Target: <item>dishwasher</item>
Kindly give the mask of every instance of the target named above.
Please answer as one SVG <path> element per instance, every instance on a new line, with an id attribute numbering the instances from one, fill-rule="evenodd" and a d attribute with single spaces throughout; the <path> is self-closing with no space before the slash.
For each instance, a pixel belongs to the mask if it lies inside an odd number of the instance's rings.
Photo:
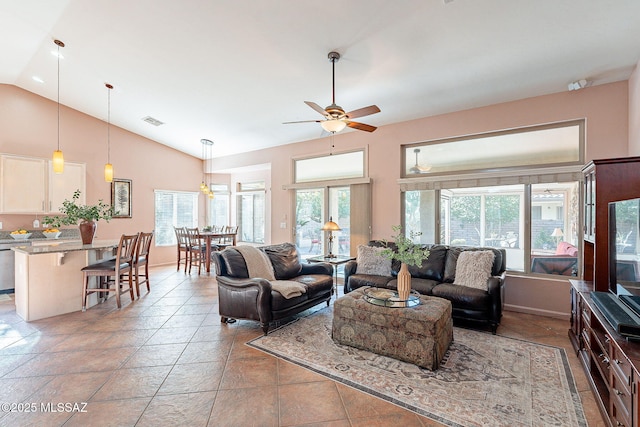
<path id="1" fill-rule="evenodd" d="M 0 243 L 0 293 L 6 293 L 7 290 L 11 290 L 15 288 L 15 265 L 14 267 L 15 253 L 10 248 L 14 246 L 21 246 L 30 245 L 30 243 L 20 242 L 14 243 Z"/>

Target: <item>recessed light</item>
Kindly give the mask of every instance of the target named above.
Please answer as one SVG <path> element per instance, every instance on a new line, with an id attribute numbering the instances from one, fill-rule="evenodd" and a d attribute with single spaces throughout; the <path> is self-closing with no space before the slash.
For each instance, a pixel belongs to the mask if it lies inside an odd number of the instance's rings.
<path id="1" fill-rule="evenodd" d="M 44 83 L 44 80 L 38 76 L 32 76 L 32 79 L 37 82 L 40 83 Z"/>

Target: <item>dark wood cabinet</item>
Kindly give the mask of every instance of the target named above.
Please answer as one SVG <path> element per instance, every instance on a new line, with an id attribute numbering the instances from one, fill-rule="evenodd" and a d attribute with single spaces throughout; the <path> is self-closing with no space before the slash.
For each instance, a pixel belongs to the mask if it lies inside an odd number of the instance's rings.
<path id="1" fill-rule="evenodd" d="M 570 279 L 572 308 L 569 335 L 575 351 L 580 360 L 604 418 L 612 426 L 639 426 L 638 414 L 639 410 L 638 387 L 640 380 L 640 343 L 627 340 L 615 332 L 594 304 L 590 296 L 594 289 L 592 282 Z"/>
<path id="2" fill-rule="evenodd" d="M 640 157 L 628 157 L 624 158 L 593 160 L 582 168 L 585 181 L 583 198 L 584 202 L 584 219 L 582 261 L 582 278 L 587 281 L 593 281 L 596 291 L 609 291 L 609 254 L 608 211 L 610 202 L 640 197 Z"/>

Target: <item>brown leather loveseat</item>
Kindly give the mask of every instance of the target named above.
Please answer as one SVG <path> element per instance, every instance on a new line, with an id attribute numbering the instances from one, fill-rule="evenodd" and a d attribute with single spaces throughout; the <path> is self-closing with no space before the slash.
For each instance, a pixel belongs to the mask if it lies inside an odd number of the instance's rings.
<path id="1" fill-rule="evenodd" d="M 266 336 L 271 322 L 292 316 L 320 303 L 325 302 L 329 305 L 333 289 L 333 266 L 327 263 L 303 264 L 295 245 L 287 242 L 258 248 L 268 256 L 276 280 L 298 282 L 306 289 L 301 295 L 286 298 L 272 287 L 272 282 L 262 277 L 249 277 L 249 271 L 243 255 L 234 246 L 212 254 L 216 269 L 219 297 L 219 312 L 223 323 L 231 319 L 247 319 L 259 321 Z"/>
<path id="2" fill-rule="evenodd" d="M 410 266 L 409 270 L 412 276 L 411 283 L 412 289 L 424 295 L 440 297 L 452 301 L 452 319 L 478 322 L 482 322 L 489 325 L 491 331 L 495 334 L 502 315 L 504 296 L 504 282 L 506 266 L 506 250 L 499 248 L 462 247 L 438 245 L 424 245 L 430 249 L 430 255 L 419 268 Z M 456 284 L 456 269 L 459 256 L 464 251 L 490 251 L 494 253 L 493 264 L 484 290 L 467 286 L 463 283 Z M 397 290 L 397 274 L 400 268 L 400 262 L 392 261 L 390 275 L 357 274 L 358 268 L 357 260 L 346 263 L 344 269 L 345 293 L 363 286 L 370 286 Z M 370 241 L 369 246 L 383 246 L 381 241 Z M 393 247 L 392 243 L 388 246 Z"/>

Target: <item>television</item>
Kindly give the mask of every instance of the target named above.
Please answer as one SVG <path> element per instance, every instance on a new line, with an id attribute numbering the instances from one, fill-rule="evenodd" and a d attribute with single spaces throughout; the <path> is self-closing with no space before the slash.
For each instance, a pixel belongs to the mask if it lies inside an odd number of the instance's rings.
<path id="1" fill-rule="evenodd" d="M 619 299 L 635 313 L 640 315 L 640 241 L 639 237 L 640 225 L 640 198 L 613 202 L 609 204 L 609 287 L 611 292 L 617 295 Z"/>

